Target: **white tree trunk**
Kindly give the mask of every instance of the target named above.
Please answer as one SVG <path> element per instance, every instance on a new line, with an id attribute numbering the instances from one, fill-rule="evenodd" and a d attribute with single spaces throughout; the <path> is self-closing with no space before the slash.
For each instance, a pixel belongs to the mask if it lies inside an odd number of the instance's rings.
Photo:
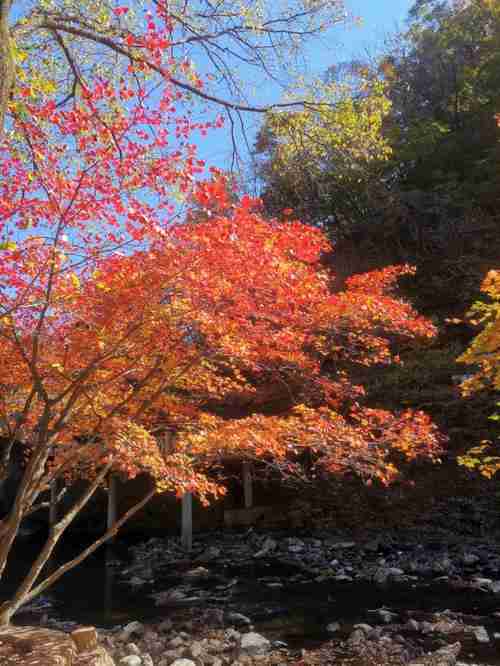
<path id="1" fill-rule="evenodd" d="M 181 534 L 181 542 L 184 549 L 191 552 L 192 546 L 192 536 L 193 532 L 192 513 L 192 493 L 185 493 L 182 498 Z"/>

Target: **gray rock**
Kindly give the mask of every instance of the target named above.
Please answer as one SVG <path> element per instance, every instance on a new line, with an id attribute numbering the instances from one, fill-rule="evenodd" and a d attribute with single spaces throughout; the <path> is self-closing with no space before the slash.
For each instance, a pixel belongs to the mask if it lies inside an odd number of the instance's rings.
<path id="1" fill-rule="evenodd" d="M 268 537 L 264 541 L 260 550 L 256 553 L 254 555 L 255 558 L 259 558 L 264 557 L 276 550 L 278 544 L 273 538 Z"/>
<path id="2" fill-rule="evenodd" d="M 360 644 L 364 642 L 365 640 L 365 632 L 361 629 L 355 629 L 350 635 L 347 642 L 350 646 L 355 646 Z"/>
<path id="3" fill-rule="evenodd" d="M 354 625 L 354 629 L 358 629 L 367 634 L 373 631 L 373 627 L 371 625 L 364 623 L 359 623 Z"/>
<path id="4" fill-rule="evenodd" d="M 196 559 L 200 562 L 210 562 L 216 560 L 220 557 L 222 552 L 220 548 L 215 546 L 211 546 Z"/>
<path id="5" fill-rule="evenodd" d="M 254 632 L 250 632 L 242 635 L 240 645 L 240 650 L 242 654 L 253 656 L 266 654 L 270 649 L 271 645 L 270 641 L 260 634 Z"/>
<path id="6" fill-rule="evenodd" d="M 328 633 L 333 634 L 338 632 L 341 628 L 341 626 L 339 622 L 332 622 L 327 625 L 326 629 Z"/>

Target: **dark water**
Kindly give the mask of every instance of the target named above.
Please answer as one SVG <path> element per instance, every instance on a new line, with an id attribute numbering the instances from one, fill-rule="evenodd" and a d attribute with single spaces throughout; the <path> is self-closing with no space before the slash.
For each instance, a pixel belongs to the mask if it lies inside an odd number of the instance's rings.
<path id="1" fill-rule="evenodd" d="M 395 585 L 380 587 L 370 583 L 304 582 L 293 581 L 293 577 L 300 572 L 292 565 L 279 565 L 261 560 L 257 563 L 239 567 L 224 567 L 220 565 L 203 565 L 210 569 L 210 579 L 189 584 L 191 594 L 201 597 L 192 607 L 202 610 L 208 607 L 218 607 L 243 613 L 251 618 L 256 629 L 272 639 L 286 641 L 291 648 L 312 647 L 329 638 L 325 626 L 330 622 L 339 621 L 342 628 L 336 638 L 343 639 L 352 631 L 353 625 L 359 622 L 375 623 L 372 611 L 384 607 L 398 613 L 398 622 L 403 623 L 411 617 L 417 620 L 428 619 L 432 613 L 448 610 L 466 614 L 465 623 L 485 626 L 492 637 L 493 632 L 500 632 L 500 619 L 493 615 L 500 607 L 500 603 L 494 595 L 479 592 L 455 590 L 444 582 Z M 129 561 L 128 545 L 119 542 L 112 547 L 100 550 L 56 583 L 41 600 L 40 608 L 19 614 L 16 619 L 20 623 L 34 622 L 46 611 L 52 619 L 109 627 L 135 620 L 158 620 L 174 616 L 180 609 L 172 607 L 156 607 L 150 594 L 186 584 L 185 572 L 194 567 L 190 561 L 178 562 L 174 570 L 165 572 L 152 583 L 138 589 L 130 588 L 121 572 Z M 40 544 L 35 540 L 28 540 L 18 545 L 10 560 L 7 579 L 0 589 L 0 598 L 6 598 L 26 571 Z M 461 661 L 500 665 L 500 642 L 492 640 L 490 645 L 481 646 L 466 637 Z M 62 562 L 75 555 L 86 544 L 73 541 L 58 550 L 57 559 Z M 268 587 L 278 576 L 285 587 Z"/>

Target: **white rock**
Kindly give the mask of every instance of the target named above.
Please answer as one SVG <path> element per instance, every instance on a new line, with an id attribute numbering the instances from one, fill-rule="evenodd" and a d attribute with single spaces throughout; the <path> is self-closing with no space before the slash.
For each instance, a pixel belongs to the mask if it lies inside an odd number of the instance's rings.
<path id="1" fill-rule="evenodd" d="M 254 632 L 250 632 L 242 635 L 240 646 L 242 653 L 252 656 L 264 654 L 268 652 L 271 646 L 270 641 L 260 634 Z"/>
<path id="2" fill-rule="evenodd" d="M 177 659 L 173 662 L 172 662 L 171 666 L 196 666 L 196 663 L 190 659 L 184 658 L 179 658 L 181 659 Z"/>
<path id="3" fill-rule="evenodd" d="M 119 663 L 124 666 L 142 666 L 143 663 L 141 658 L 139 656 L 135 655 L 128 655 L 130 656 L 123 657 L 120 661 Z"/>
<path id="4" fill-rule="evenodd" d="M 484 626 L 479 626 L 474 629 L 473 634 L 477 642 L 485 644 L 490 642 L 489 636 Z"/>

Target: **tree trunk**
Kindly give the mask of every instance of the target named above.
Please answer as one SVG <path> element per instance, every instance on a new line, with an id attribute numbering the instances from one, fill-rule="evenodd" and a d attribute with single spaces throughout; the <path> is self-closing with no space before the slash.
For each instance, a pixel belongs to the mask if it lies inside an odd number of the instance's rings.
<path id="1" fill-rule="evenodd" d="M 8 22 L 12 0 L 0 0 L 0 138 L 4 130 L 5 117 L 8 103 L 14 83 L 15 77 L 15 66 Z"/>

